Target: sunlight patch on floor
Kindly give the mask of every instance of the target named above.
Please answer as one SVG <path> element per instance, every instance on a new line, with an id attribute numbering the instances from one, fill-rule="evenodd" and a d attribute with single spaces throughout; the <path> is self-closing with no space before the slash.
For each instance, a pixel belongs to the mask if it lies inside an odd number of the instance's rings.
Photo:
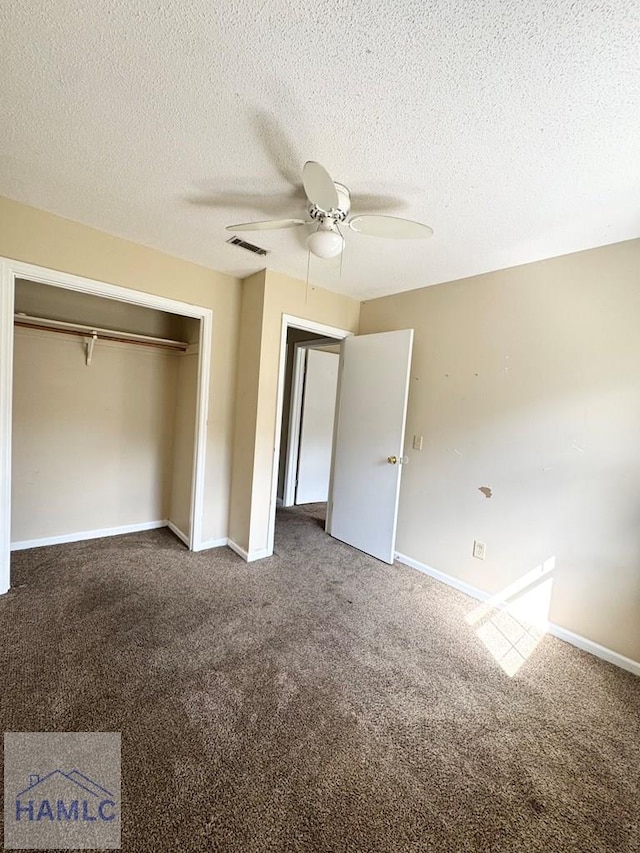
<path id="1" fill-rule="evenodd" d="M 509 676 L 514 676 L 533 653 L 547 631 L 553 581 L 552 573 L 555 567 L 556 557 L 552 556 L 470 612 L 465 619 L 474 627 L 477 635 L 494 659 Z"/>

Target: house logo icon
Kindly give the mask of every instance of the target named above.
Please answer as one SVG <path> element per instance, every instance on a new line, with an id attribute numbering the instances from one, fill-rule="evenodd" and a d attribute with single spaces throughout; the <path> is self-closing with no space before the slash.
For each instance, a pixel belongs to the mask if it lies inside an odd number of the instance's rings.
<path id="1" fill-rule="evenodd" d="M 121 848 L 122 801 L 121 796 L 121 733 L 115 732 L 4 732 L 4 848 L 18 850 L 115 850 Z"/>
<path id="2" fill-rule="evenodd" d="M 76 769 L 66 772 L 58 768 L 43 776 L 35 773 L 29 775 L 29 785 L 17 794 L 15 802 L 15 821 L 113 821 L 117 816 L 117 805 L 113 795 L 109 790 Z"/>

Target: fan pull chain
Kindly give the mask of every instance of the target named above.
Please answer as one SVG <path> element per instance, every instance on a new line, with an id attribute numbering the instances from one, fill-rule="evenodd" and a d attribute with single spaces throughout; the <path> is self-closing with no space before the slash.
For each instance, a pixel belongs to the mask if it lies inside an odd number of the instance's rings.
<path id="1" fill-rule="evenodd" d="M 311 253 L 308 249 L 307 270 L 306 275 L 305 298 L 305 306 L 308 302 L 309 284 L 310 260 Z"/>

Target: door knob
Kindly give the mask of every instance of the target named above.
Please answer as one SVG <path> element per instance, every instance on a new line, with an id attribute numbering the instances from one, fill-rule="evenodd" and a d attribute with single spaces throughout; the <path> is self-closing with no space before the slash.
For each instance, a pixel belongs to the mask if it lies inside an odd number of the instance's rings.
<path id="1" fill-rule="evenodd" d="M 396 456 L 387 456 L 387 462 L 393 465 L 398 464 L 405 465 L 409 462 L 409 458 L 407 456 L 403 456 L 399 458 Z"/>

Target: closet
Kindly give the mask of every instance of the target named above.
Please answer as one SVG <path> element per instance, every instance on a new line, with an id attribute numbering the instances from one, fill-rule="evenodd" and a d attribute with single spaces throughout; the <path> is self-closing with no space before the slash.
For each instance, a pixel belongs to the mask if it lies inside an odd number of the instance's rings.
<path id="1" fill-rule="evenodd" d="M 196 415 L 199 320 L 40 283 L 18 279 L 15 290 L 11 542 L 14 549 L 169 525 L 181 539 L 189 541 Z"/>

